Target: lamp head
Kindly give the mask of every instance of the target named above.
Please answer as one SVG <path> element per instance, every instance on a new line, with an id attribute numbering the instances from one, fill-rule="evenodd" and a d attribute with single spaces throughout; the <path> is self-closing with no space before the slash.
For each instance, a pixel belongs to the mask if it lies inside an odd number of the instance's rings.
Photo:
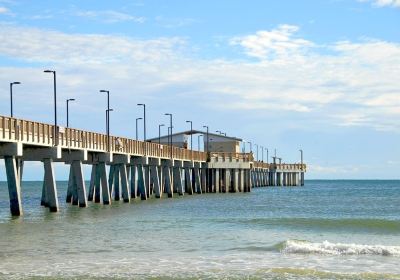
<path id="1" fill-rule="evenodd" d="M 100 92 L 105 93 L 109 93 L 109 91 L 107 90 L 100 90 Z"/>
<path id="2" fill-rule="evenodd" d="M 13 82 L 11 83 L 12 85 L 21 84 L 20 82 Z"/>
<path id="3" fill-rule="evenodd" d="M 74 98 L 70 98 L 70 99 L 67 100 L 69 101 L 75 101 L 75 99 Z"/>

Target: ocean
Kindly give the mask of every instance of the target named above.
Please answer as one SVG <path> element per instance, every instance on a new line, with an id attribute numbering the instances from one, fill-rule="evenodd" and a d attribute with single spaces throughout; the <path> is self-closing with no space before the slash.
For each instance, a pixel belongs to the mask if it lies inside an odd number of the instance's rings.
<path id="1" fill-rule="evenodd" d="M 58 190 L 61 212 L 52 213 L 40 206 L 41 182 L 22 182 L 22 193 L 24 217 L 12 218 L 9 213 L 8 189 L 5 182 L 0 182 L 0 279 L 199 279 L 400 279 L 400 181 L 324 180 L 307 180 L 305 187 L 266 187 L 252 189 L 251 193 L 187 195 L 145 201 L 135 200 L 128 204 L 114 201 L 111 207 L 92 203 L 85 209 L 65 204 L 66 182 L 58 182 Z"/>

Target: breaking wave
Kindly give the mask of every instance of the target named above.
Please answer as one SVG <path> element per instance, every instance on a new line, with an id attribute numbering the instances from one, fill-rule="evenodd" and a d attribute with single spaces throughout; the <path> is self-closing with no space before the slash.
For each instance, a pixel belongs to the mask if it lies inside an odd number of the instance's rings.
<path id="1" fill-rule="evenodd" d="M 314 254 L 337 255 L 372 255 L 389 256 L 400 257 L 400 246 L 369 245 L 350 244 L 340 243 L 333 243 L 326 241 L 320 243 L 316 242 L 312 242 L 297 240 L 288 240 L 277 245 L 277 247 L 282 253 L 293 254 Z"/>

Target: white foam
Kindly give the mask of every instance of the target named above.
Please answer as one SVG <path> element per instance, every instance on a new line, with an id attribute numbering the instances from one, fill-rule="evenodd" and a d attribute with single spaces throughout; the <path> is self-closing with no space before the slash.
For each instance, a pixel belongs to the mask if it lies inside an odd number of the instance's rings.
<path id="1" fill-rule="evenodd" d="M 287 253 L 312 254 L 342 255 L 370 255 L 393 256 L 400 256 L 400 246 L 369 245 L 350 244 L 338 243 L 333 243 L 326 241 L 319 243 L 314 243 L 306 241 L 293 240 L 289 240 L 284 243 L 283 249 L 280 252 Z"/>

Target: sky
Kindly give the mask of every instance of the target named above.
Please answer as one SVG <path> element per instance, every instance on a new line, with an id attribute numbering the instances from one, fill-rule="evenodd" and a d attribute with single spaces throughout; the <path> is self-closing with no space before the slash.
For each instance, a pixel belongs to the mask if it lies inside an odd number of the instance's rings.
<path id="1" fill-rule="evenodd" d="M 70 127 L 99 132 L 105 132 L 106 95 L 99 92 L 100 88 L 110 90 L 112 112 L 110 126 L 111 134 L 135 138 L 135 119 L 143 114 L 137 103 L 145 103 L 147 111 L 147 138 L 158 136 L 158 124 L 169 122 L 164 113 L 172 113 L 174 118 L 174 131 L 187 130 L 190 126 L 184 121 L 193 120 L 193 129 L 202 129 L 203 125 L 209 125 L 211 131 L 219 130 L 267 148 L 270 156 L 275 148 L 285 163 L 300 162 L 299 148 L 304 150 L 304 159 L 308 166 L 307 179 L 400 179 L 400 0 L 282 0 L 278 1 L 254 0 L 187 1 L 181 0 L 115 1 L 34 1 L 0 0 L 0 115 L 10 115 L 9 83 L 15 81 L 22 82 L 14 87 L 14 117 L 53 124 L 52 78 L 42 70 L 53 69 L 57 71 L 58 114 L 59 124 L 66 125 L 66 98 L 75 98 L 76 102 L 70 103 Z M 39 162 L 25 164 L 24 180 L 42 179 L 44 169 Z M 59 181 L 68 177 L 68 167 L 57 163 L 56 176 Z M 5 179 L 4 162 L 0 162 L 0 181 Z M 91 174 L 85 167 L 85 178 Z"/>

